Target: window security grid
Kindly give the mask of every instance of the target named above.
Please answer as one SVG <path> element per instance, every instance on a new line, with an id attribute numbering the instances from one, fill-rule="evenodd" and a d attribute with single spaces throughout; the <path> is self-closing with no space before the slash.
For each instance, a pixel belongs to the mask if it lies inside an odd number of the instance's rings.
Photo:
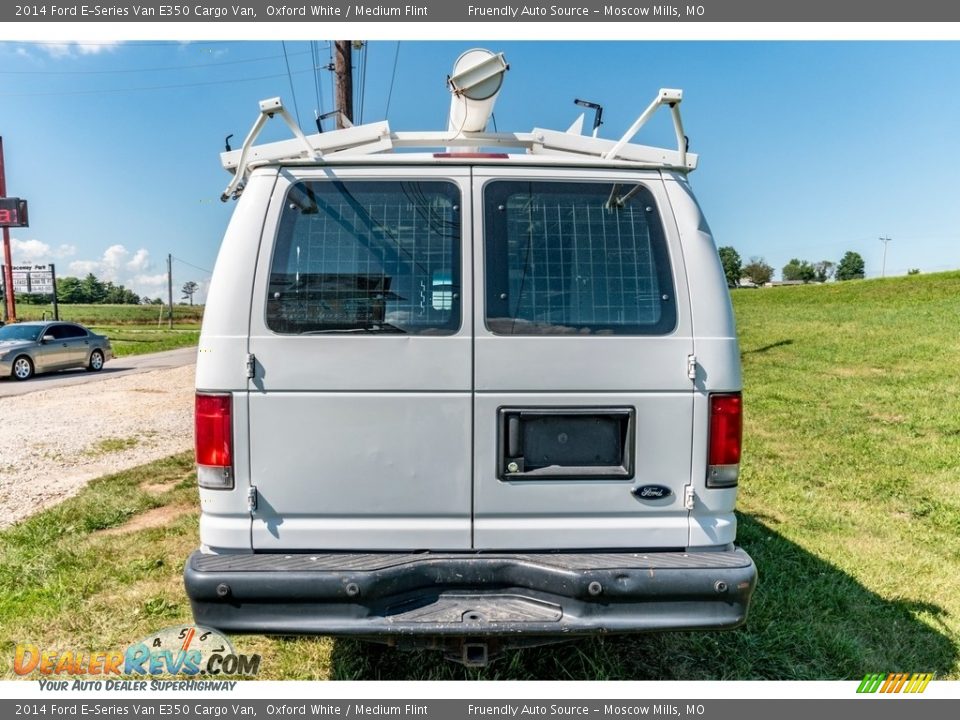
<path id="1" fill-rule="evenodd" d="M 488 275 L 487 280 L 487 324 L 497 334 L 661 334 L 674 328 L 675 308 L 665 242 L 653 198 L 644 187 L 591 183 L 509 182 L 493 182 L 485 189 L 485 206 Z"/>
<path id="2" fill-rule="evenodd" d="M 460 245 L 459 188 L 447 182 L 371 181 L 319 181 L 298 183 L 288 192 L 272 262 L 267 312 L 267 326 L 278 333 L 325 333 L 350 332 L 451 334 L 460 326 L 459 263 Z"/>

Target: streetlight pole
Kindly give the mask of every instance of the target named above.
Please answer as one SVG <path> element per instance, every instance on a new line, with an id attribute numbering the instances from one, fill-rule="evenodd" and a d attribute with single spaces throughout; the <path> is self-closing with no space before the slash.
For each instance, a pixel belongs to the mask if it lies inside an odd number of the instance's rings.
<path id="1" fill-rule="evenodd" d="M 884 243 L 884 248 L 882 266 L 881 277 L 885 277 L 885 264 L 886 260 L 887 248 L 888 243 L 893 239 L 889 237 L 880 236 L 879 240 Z"/>

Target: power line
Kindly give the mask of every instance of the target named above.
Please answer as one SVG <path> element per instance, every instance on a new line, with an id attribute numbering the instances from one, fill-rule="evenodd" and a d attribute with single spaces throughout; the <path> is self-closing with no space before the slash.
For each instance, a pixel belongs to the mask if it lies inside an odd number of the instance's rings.
<path id="1" fill-rule="evenodd" d="M 37 45 L 41 46 L 45 45 L 54 46 L 70 45 L 85 46 L 141 46 L 168 46 L 176 44 L 172 41 L 76 41 L 59 41 L 51 40 L 47 41 L 37 40 L 30 40 L 32 41 L 18 43 L 22 45 Z M 231 41 L 202 41 L 206 44 L 225 44 Z"/>
<path id="2" fill-rule="evenodd" d="M 174 256 L 171 256 L 173 260 L 175 260 L 180 263 L 186 265 L 190 267 L 208 274 L 212 274 L 212 271 L 198 266 L 181 259 Z"/>
<path id="3" fill-rule="evenodd" d="M 393 67 L 384 117 L 385 120 L 389 113 L 389 109 L 397 71 L 399 51 L 400 47 L 400 41 L 398 40 L 396 45 L 395 56 L 393 62 Z"/>
<path id="4" fill-rule="evenodd" d="M 283 53 L 293 101 L 298 127 L 302 127 L 302 124 L 299 111 L 291 72 L 287 53 L 285 41 L 281 41 L 282 43 Z"/>
<path id="5" fill-rule="evenodd" d="M 122 74 L 169 71 L 214 67 L 241 64 L 276 59 L 284 56 L 282 55 L 261 56 L 261 57 L 204 63 L 159 67 L 128 69 L 86 70 L 0 70 L 0 74 L 7 75 L 93 75 Z M 306 52 L 290 53 L 294 56 L 306 54 Z"/>
<path id="6" fill-rule="evenodd" d="M 0 97 L 10 98 L 21 97 L 35 97 L 46 96 L 114 94 L 118 93 L 175 89 L 249 82 L 285 77 L 286 73 L 280 73 L 254 77 L 238 78 L 227 80 L 220 80 L 181 84 L 175 84 L 126 88 L 86 90 L 63 90 L 33 93 L 0 93 Z M 309 71 L 295 71 L 291 74 L 301 74 Z"/>

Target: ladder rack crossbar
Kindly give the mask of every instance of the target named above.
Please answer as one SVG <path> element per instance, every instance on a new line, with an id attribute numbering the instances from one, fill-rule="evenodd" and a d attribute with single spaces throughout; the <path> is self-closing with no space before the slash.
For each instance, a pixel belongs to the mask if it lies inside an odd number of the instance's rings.
<path id="1" fill-rule="evenodd" d="M 460 150 L 478 150 L 488 148 L 514 148 L 535 156 L 542 162 L 554 157 L 560 162 L 570 159 L 598 164 L 633 165 L 647 169 L 667 169 L 687 173 L 697 168 L 698 156 L 688 152 L 679 107 L 682 97 L 681 90 L 661 89 L 658 95 L 620 139 L 616 141 L 579 134 L 578 122 L 565 132 L 536 128 L 527 133 L 426 131 L 420 132 L 391 132 L 388 122 L 383 121 L 305 136 L 284 108 L 279 98 L 261 101 L 259 114 L 241 149 L 221 153 L 221 164 L 235 175 L 221 197 L 222 201 L 239 195 L 253 167 L 274 164 L 319 164 L 344 157 L 365 156 L 387 153 L 399 149 L 441 150 L 453 144 Z M 672 149 L 635 144 L 630 141 L 660 107 L 669 106 L 677 141 L 677 149 Z M 259 145 L 254 144 L 267 120 L 279 114 L 294 134 L 295 138 Z"/>

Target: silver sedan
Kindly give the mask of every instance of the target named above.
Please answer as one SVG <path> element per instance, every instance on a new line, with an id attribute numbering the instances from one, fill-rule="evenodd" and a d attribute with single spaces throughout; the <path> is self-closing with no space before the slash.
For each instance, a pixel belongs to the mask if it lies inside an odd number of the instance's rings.
<path id="1" fill-rule="evenodd" d="M 17 380 L 27 380 L 36 373 L 73 368 L 85 368 L 92 371 L 100 371 L 105 362 L 113 358 L 112 348 L 107 337 L 94 333 L 76 323 L 44 321 L 16 323 L 0 327 L 0 377 L 9 376 Z"/>

